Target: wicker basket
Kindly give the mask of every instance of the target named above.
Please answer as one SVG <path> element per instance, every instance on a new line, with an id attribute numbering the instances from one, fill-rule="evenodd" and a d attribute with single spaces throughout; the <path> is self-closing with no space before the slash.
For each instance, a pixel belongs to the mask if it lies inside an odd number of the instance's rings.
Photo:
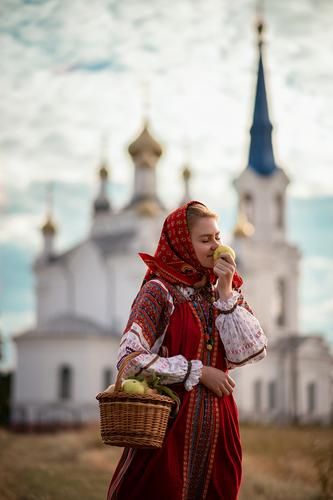
<path id="1" fill-rule="evenodd" d="M 97 394 L 96 398 L 99 402 L 100 414 L 100 427 L 102 440 L 105 444 L 114 446 L 140 448 L 161 448 L 162 446 L 172 406 L 174 402 L 171 398 L 157 394 L 129 394 L 121 391 L 121 380 L 126 365 L 130 359 L 140 354 L 136 352 L 126 357 L 125 361 L 120 368 L 115 385 L 115 392 L 102 392 Z"/>

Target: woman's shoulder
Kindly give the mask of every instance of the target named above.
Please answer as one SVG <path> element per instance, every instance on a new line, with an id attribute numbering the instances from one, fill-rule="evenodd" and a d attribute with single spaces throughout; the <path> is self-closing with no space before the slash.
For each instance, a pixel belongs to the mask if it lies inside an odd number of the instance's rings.
<path id="1" fill-rule="evenodd" d="M 168 286 L 161 280 L 157 278 L 154 278 L 144 283 L 139 292 L 138 297 L 144 298 L 148 298 L 150 300 L 155 300 L 160 304 L 164 304 L 169 302 L 173 302 L 173 295 L 170 290 Z"/>
<path id="2" fill-rule="evenodd" d="M 145 295 L 147 294 L 156 298 L 157 297 L 160 299 L 159 302 L 167 302 L 173 304 L 174 306 L 179 303 L 184 301 L 184 296 L 180 292 L 176 286 L 170 283 L 163 279 L 156 277 L 146 282 L 141 289 L 141 293 Z"/>
<path id="3" fill-rule="evenodd" d="M 167 286 L 163 283 L 163 281 L 157 278 L 152 278 L 154 279 L 151 279 L 145 283 L 144 284 L 141 289 L 140 292 L 144 294 L 147 293 L 158 293 L 167 296 L 169 292 L 169 290 Z"/>

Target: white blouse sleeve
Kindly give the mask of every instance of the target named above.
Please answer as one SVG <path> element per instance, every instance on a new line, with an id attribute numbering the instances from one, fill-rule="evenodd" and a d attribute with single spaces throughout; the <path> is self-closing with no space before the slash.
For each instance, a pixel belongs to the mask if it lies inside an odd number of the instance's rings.
<path id="1" fill-rule="evenodd" d="M 168 318 L 173 314 L 174 306 L 171 294 L 159 280 L 152 280 L 143 287 L 135 302 L 135 313 L 131 314 L 129 323 L 123 335 L 118 354 L 118 368 L 127 355 L 133 352 L 142 352 L 128 362 L 124 371 L 124 377 L 126 378 L 140 374 L 147 375 L 154 373 L 161 377 L 161 383 L 166 385 L 183 382 L 185 378 L 185 389 L 189 391 L 199 383 L 203 363 L 199 360 L 193 360 L 190 362 L 182 355 L 178 355 L 170 357 L 163 357 L 157 354 L 160 350 L 168 327 L 168 320 L 164 321 L 163 327 L 163 331 L 158 335 L 159 320 L 162 312 L 166 313 Z M 143 327 L 145 322 L 141 320 L 142 314 L 147 314 L 147 300 L 151 301 L 152 293 L 156 293 L 160 294 L 157 301 L 161 306 L 161 313 L 159 310 L 149 316 L 149 325 L 154 331 L 154 337 L 150 332 L 144 331 Z M 163 289 L 156 289 L 156 284 Z M 147 294 L 150 294 L 149 299 Z"/>
<path id="2" fill-rule="evenodd" d="M 257 319 L 253 314 L 239 291 L 233 291 L 232 295 L 226 302 L 219 299 L 213 304 L 220 312 L 216 320 L 216 326 L 223 344 L 225 348 L 228 368 L 234 368 L 259 361 L 265 357 L 268 341 Z"/>

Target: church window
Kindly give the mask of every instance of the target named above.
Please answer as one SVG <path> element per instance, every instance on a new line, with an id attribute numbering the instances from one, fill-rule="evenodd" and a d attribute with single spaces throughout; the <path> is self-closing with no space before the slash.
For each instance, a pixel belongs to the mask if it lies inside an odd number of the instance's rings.
<path id="1" fill-rule="evenodd" d="M 283 228 L 283 197 L 280 193 L 276 195 L 276 223 L 278 228 L 281 229 Z"/>
<path id="2" fill-rule="evenodd" d="M 111 368 L 105 368 L 103 371 L 103 388 L 107 388 L 108 386 L 112 384 L 113 374 L 113 372 Z"/>
<path id="3" fill-rule="evenodd" d="M 270 410 L 274 410 L 275 409 L 277 405 L 276 398 L 276 381 L 272 380 L 274 381 L 270 381 L 268 385 L 268 406 Z"/>
<path id="4" fill-rule="evenodd" d="M 259 379 L 254 382 L 254 411 L 256 412 L 260 412 L 262 409 L 262 381 Z"/>
<path id="5" fill-rule="evenodd" d="M 286 322 L 286 316 L 285 318 L 286 308 L 286 284 L 284 279 L 282 278 L 278 278 L 277 283 L 277 311 L 276 316 L 277 324 L 280 326 L 285 326 Z"/>
<path id="6" fill-rule="evenodd" d="M 314 413 L 316 406 L 316 387 L 314 382 L 310 382 L 307 386 L 307 412 L 310 414 Z"/>
<path id="7" fill-rule="evenodd" d="M 254 224 L 254 200 L 252 194 L 251 194 L 247 192 L 243 194 L 242 199 L 242 207 L 245 213 L 247 218 L 250 223 Z"/>
<path id="8" fill-rule="evenodd" d="M 59 395 L 60 399 L 65 400 L 71 399 L 72 398 L 73 386 L 73 371 L 71 367 L 67 365 L 63 365 L 60 369 L 59 374 Z"/>

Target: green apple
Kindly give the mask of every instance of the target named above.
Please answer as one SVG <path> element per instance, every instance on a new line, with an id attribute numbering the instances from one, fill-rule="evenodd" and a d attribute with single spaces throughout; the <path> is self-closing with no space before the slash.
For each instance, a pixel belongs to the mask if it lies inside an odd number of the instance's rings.
<path id="1" fill-rule="evenodd" d="M 145 387 L 143 383 L 135 379 L 126 379 L 122 384 L 122 390 L 127 393 L 130 394 L 144 394 L 145 392 Z"/>
<path id="2" fill-rule="evenodd" d="M 213 256 L 215 262 L 221 255 L 221 254 L 226 253 L 230 255 L 234 260 L 236 259 L 236 255 L 234 250 L 229 246 L 225 245 L 219 245 L 215 250 Z"/>

